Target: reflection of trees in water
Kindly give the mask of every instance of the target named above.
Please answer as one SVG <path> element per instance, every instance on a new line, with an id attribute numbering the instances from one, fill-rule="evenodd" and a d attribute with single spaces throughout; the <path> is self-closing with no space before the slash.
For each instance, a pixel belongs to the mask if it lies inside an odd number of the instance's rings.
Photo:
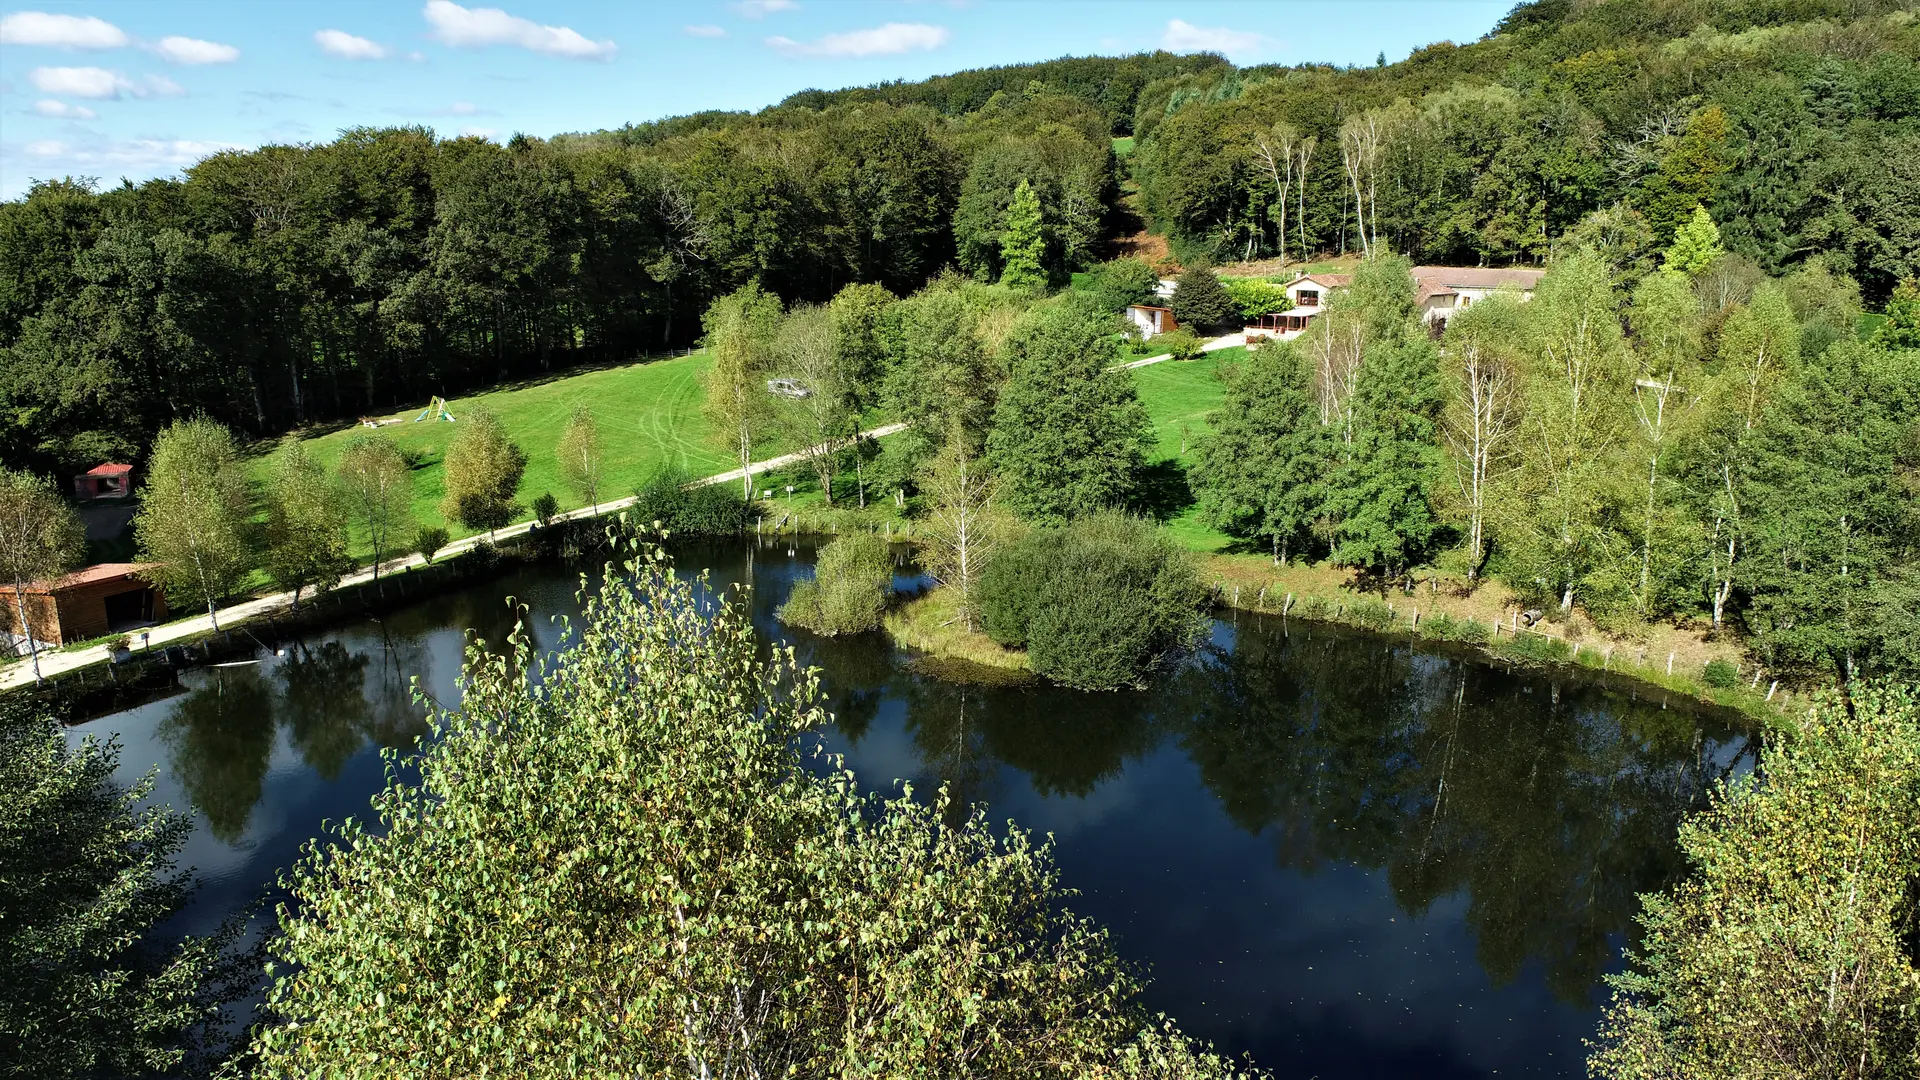
<path id="1" fill-rule="evenodd" d="M 408 747 L 427 730 L 423 709 L 412 701 L 412 674 L 428 670 L 427 655 L 422 640 L 388 634 L 378 649 L 365 653 L 352 651 L 339 641 L 294 644 L 269 674 L 259 666 L 208 669 L 204 685 L 180 698 L 158 729 L 168 749 L 169 766 L 216 837 L 231 844 L 245 833 L 252 811 L 261 799 L 278 725 L 285 724 L 292 745 L 319 777 L 332 782 L 369 741 L 388 747 Z"/>
<path id="2" fill-rule="evenodd" d="M 291 742 L 306 761 L 324 779 L 332 782 L 363 743 L 371 715 L 363 692 L 369 658 L 349 651 L 337 641 L 325 641 L 314 647 L 302 642 L 290 647 L 289 654 L 275 670 L 282 683 L 280 717 L 288 726 Z"/>
<path id="3" fill-rule="evenodd" d="M 381 646 L 370 669 L 370 691 L 368 695 L 371 737 L 383 747 L 407 748 L 428 731 L 425 707 L 414 700 L 414 678 L 428 674 L 430 664 L 423 637 L 401 635 L 392 625 L 383 625 Z"/>
<path id="4" fill-rule="evenodd" d="M 1608 936 L 1632 933 L 1639 893 L 1663 887 L 1681 871 L 1674 837 L 1679 822 L 1724 771 L 1703 756 L 1707 743 L 1735 737 L 1696 718 L 1540 678 L 1427 655 L 1365 635 L 1296 628 L 1290 641 L 1276 633 L 1243 633 L 1234 652 L 1212 656 L 1212 675 L 1188 675 L 1212 689 L 1197 695 L 1183 742 L 1235 822 L 1252 831 L 1273 830 L 1280 863 L 1309 871 L 1333 859 L 1386 870 L 1399 906 L 1416 915 L 1442 897 L 1464 892 L 1483 967 L 1498 984 L 1513 979 L 1530 959 L 1540 961 L 1556 994 L 1585 1002 L 1614 954 Z"/>
<path id="5" fill-rule="evenodd" d="M 180 698 L 158 729 L 167 748 L 170 772 L 178 779 L 216 837 L 231 844 L 244 834 L 253 806 L 258 802 L 271 757 L 275 734 L 275 696 L 257 666 L 209 669 L 203 685 Z"/>

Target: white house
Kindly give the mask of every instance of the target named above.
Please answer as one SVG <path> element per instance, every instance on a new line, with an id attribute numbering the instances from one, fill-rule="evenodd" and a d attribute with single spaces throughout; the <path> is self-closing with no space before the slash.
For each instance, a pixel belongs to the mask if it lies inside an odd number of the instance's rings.
<path id="1" fill-rule="evenodd" d="M 1301 275 L 1284 287 L 1293 307 L 1287 312 L 1257 317 L 1246 326 L 1247 338 L 1266 337 L 1287 340 L 1298 336 L 1306 330 L 1313 318 L 1322 312 L 1332 291 L 1350 284 L 1352 274 L 1327 274 Z"/>
<path id="2" fill-rule="evenodd" d="M 1412 271 L 1417 290 L 1417 300 L 1423 320 L 1441 331 L 1450 316 L 1504 288 L 1515 291 L 1522 301 L 1530 300 L 1545 271 L 1539 269 L 1430 266 L 1416 266 Z"/>
<path id="3" fill-rule="evenodd" d="M 1540 269 L 1431 266 L 1416 266 L 1412 270 L 1420 316 L 1436 333 L 1444 329 L 1447 318 L 1504 288 L 1516 292 L 1522 301 L 1529 300 L 1544 272 Z M 1312 319 L 1322 313 L 1332 292 L 1351 284 L 1352 274 L 1303 274 L 1284 287 L 1294 306 L 1289 312 L 1259 317 L 1246 326 L 1247 337 L 1289 339 L 1299 336 L 1310 326 Z"/>
<path id="4" fill-rule="evenodd" d="M 1139 328 L 1143 339 L 1149 339 L 1159 334 L 1177 329 L 1178 325 L 1170 308 L 1150 305 L 1137 304 L 1128 306 L 1126 312 L 1127 318 Z"/>

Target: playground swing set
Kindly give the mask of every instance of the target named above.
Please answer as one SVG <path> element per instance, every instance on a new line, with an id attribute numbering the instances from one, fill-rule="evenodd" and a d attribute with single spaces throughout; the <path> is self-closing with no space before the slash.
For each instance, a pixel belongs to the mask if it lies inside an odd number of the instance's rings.
<path id="1" fill-rule="evenodd" d="M 448 422 L 454 422 L 456 418 L 451 413 L 443 396 L 435 395 L 425 409 L 412 420 L 416 423 L 431 419 Z M 361 418 L 360 423 L 364 427 L 373 429 L 405 421 L 404 415 L 381 419 Z"/>

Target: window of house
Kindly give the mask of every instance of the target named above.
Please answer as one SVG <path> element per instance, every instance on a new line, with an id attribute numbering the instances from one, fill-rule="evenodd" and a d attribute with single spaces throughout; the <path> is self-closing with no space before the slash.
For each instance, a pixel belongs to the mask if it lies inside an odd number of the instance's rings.
<path id="1" fill-rule="evenodd" d="M 1297 302 L 1299 306 L 1317 306 L 1319 299 L 1319 292 L 1316 290 L 1300 290 L 1297 294 Z"/>

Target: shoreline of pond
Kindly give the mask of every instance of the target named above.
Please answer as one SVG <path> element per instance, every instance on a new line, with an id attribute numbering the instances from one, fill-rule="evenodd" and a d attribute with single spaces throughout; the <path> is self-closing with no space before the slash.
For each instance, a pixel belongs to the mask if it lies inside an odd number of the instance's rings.
<path id="1" fill-rule="evenodd" d="M 16 692 L 49 704 L 66 724 L 78 723 L 125 708 L 176 682 L 180 672 L 215 665 L 303 634 L 336 628 L 361 619 L 376 619 L 393 609 L 502 576 L 517 568 L 580 558 L 588 554 L 576 541 L 603 531 L 578 528 L 582 522 L 476 546 L 457 555 L 318 594 L 296 609 L 282 609 L 243 619 L 147 653 L 132 653 L 68 670 L 40 684 L 24 684 Z M 1683 676 L 1663 676 L 1658 669 L 1612 659 L 1594 649 L 1568 648 L 1562 640 L 1526 628 L 1498 631 L 1482 641 L 1433 630 L 1460 626 L 1451 620 L 1399 616 L 1389 604 L 1362 597 L 1349 604 L 1288 596 L 1275 611 L 1262 590 L 1250 603 L 1218 582 L 1212 588 L 1214 612 L 1246 613 L 1264 619 L 1335 625 L 1434 647 L 1463 659 L 1512 669 L 1520 667 L 1572 671 L 1602 688 L 1640 696 L 1645 689 L 1675 695 L 1689 707 L 1724 711 L 1769 731 L 1791 724 L 1781 704 L 1737 688 L 1717 692 Z M 979 656 L 985 635 L 932 633 L 909 613 L 940 594 L 937 588 L 893 604 L 880 632 L 938 677 L 954 682 L 1001 683 L 1038 679 L 1025 666 L 1023 653 L 993 646 L 993 658 Z M 824 542 L 835 532 L 741 533 L 743 541 Z"/>

